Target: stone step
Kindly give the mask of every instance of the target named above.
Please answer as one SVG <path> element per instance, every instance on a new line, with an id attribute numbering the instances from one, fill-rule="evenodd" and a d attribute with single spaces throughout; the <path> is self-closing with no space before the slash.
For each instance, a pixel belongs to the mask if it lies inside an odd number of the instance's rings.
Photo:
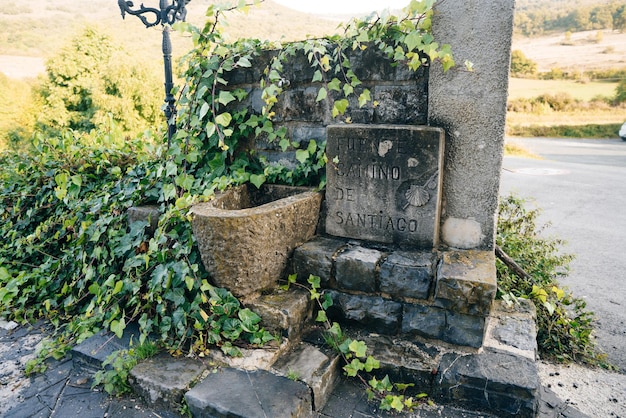
<path id="1" fill-rule="evenodd" d="M 246 306 L 261 316 L 262 320 L 261 325 L 269 332 L 280 335 L 292 341 L 299 341 L 303 327 L 310 323 L 312 318 L 312 306 L 309 291 L 292 286 L 288 291 L 277 289 L 269 294 L 263 295 L 247 304 Z"/>
<path id="2" fill-rule="evenodd" d="M 148 404 L 152 406 L 172 410 L 181 405 L 185 393 L 208 372 L 207 366 L 198 360 L 182 357 L 175 358 L 165 353 L 163 353 L 139 363 L 130 371 L 129 382 L 134 392 L 138 395 Z"/>
<path id="3" fill-rule="evenodd" d="M 540 395 L 540 382 L 535 361 L 536 351 L 536 334 L 534 324 L 534 307 L 530 301 L 523 301 L 518 305 L 508 306 L 501 302 L 495 303 L 490 317 L 485 345 L 479 349 L 457 346 L 415 336 L 409 338 L 405 335 L 397 336 L 373 334 L 358 328 L 341 327 L 348 338 L 364 341 L 368 348 L 367 354 L 372 356 L 380 362 L 381 368 L 374 373 L 380 378 L 387 374 L 393 383 L 411 383 L 416 385 L 406 392 L 409 396 L 415 393 L 427 393 L 431 399 L 444 404 L 456 404 L 472 410 L 486 411 L 505 417 L 533 417 L 537 414 Z M 318 331 L 314 331 L 302 337 L 305 341 L 319 345 L 326 344 Z"/>
<path id="4" fill-rule="evenodd" d="M 210 374 L 193 388 L 184 395 L 190 411 L 194 417 L 237 418 L 286 418 L 311 417 L 313 414 L 310 389 L 302 382 L 291 380 L 264 370 L 250 371 L 228 368 L 221 368 Z"/>
<path id="5" fill-rule="evenodd" d="M 127 349 L 134 343 L 138 343 L 140 332 L 137 324 L 131 322 L 126 328 L 121 339 L 116 337 L 116 335 L 106 330 L 101 331 L 72 348 L 71 352 L 74 368 L 92 373 L 102 369 L 102 363 L 106 360 L 108 356 L 117 351 Z"/>
<path id="6" fill-rule="evenodd" d="M 329 397 L 336 386 L 341 373 L 340 367 L 340 357 L 337 355 L 330 355 L 326 354 L 316 347 L 307 343 L 300 343 L 294 347 L 291 351 L 277 361 L 272 370 L 284 376 L 305 382 L 311 389 L 313 396 L 313 404 L 314 410 L 319 411 L 324 407 Z"/>

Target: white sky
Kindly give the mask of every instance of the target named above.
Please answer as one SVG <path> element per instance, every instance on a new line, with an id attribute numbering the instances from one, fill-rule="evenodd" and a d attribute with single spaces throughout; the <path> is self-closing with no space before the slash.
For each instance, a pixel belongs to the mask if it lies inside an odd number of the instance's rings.
<path id="1" fill-rule="evenodd" d="M 287 7 L 304 12 L 318 14 L 343 14 L 366 13 L 377 10 L 381 10 L 389 8 L 396 9 L 402 8 L 409 4 L 410 0 L 274 0 L 275 2 Z"/>

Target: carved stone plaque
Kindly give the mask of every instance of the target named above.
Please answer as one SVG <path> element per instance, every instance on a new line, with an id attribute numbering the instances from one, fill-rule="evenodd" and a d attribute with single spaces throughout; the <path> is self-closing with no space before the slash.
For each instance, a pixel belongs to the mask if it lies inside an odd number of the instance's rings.
<path id="1" fill-rule="evenodd" d="M 328 207 L 326 222 L 326 232 L 332 235 L 429 249 L 437 245 L 439 225 L 444 144 L 444 133 L 442 129 L 423 126 L 363 125 L 331 125 L 327 129 L 327 179 L 326 196 Z"/>

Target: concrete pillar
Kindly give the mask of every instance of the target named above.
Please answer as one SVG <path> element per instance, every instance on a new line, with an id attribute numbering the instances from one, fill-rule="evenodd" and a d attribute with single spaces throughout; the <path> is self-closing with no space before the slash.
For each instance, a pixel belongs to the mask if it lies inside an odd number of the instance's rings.
<path id="1" fill-rule="evenodd" d="M 441 242 L 446 246 L 464 249 L 477 249 L 490 250 L 494 248 L 497 207 L 503 151 L 514 6 L 514 0 L 444 0 L 436 3 L 433 21 L 433 33 L 439 44 L 450 44 L 457 65 L 446 73 L 436 64 L 430 69 L 429 92 L 429 125 L 446 129 L 446 146 L 443 183 L 443 200 L 441 222 Z M 474 64 L 474 72 L 466 71 L 464 63 L 467 59 Z"/>

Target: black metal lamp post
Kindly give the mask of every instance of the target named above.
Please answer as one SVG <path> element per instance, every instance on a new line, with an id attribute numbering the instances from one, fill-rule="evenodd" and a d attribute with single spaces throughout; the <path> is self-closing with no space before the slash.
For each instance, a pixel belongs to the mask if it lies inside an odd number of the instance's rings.
<path id="1" fill-rule="evenodd" d="M 163 35 L 162 48 L 164 63 L 165 78 L 166 106 L 164 112 L 167 120 L 168 128 L 168 145 L 176 131 L 176 114 L 175 99 L 172 93 L 173 86 L 172 65 L 172 47 L 169 33 L 171 25 L 178 21 L 184 21 L 187 13 L 185 6 L 192 0 L 159 0 L 160 5 L 158 9 L 144 6 L 142 3 L 137 10 L 132 10 L 134 2 L 126 0 L 118 0 L 118 4 L 120 8 L 122 17 L 125 18 L 126 13 L 137 16 L 147 28 L 161 24 L 163 27 Z"/>

